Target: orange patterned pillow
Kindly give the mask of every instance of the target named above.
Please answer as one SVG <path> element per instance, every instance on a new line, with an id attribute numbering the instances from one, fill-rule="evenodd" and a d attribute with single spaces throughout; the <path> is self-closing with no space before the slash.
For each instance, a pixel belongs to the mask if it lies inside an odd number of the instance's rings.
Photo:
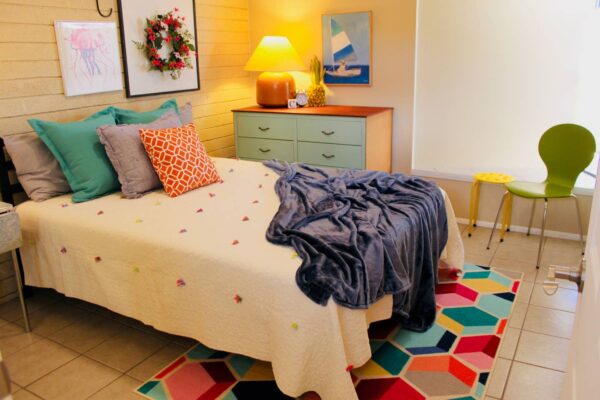
<path id="1" fill-rule="evenodd" d="M 196 132 L 195 125 L 191 123 L 183 126 L 157 130 L 147 129 L 140 129 L 139 134 L 155 170 L 167 193 L 171 197 L 175 197 L 193 189 L 211 184 L 220 181 L 221 179 L 212 161 L 208 155 Z"/>

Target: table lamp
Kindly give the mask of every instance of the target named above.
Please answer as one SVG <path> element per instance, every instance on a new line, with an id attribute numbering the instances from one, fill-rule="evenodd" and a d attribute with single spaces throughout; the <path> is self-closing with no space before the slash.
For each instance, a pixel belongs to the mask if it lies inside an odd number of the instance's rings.
<path id="1" fill-rule="evenodd" d="M 287 100 L 295 96 L 295 83 L 293 78 L 287 71 L 304 69 L 304 65 L 298 54 L 285 36 L 264 36 L 254 51 L 244 68 L 247 71 L 261 71 L 262 73 L 258 76 L 256 90 L 258 104 L 264 107 L 282 107 L 287 106 Z"/>

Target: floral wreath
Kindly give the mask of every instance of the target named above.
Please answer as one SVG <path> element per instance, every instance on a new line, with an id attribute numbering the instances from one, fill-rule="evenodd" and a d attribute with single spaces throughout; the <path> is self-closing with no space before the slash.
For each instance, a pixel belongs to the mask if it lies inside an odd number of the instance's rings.
<path id="1" fill-rule="evenodd" d="M 134 42 L 137 48 L 142 51 L 150 62 L 149 70 L 157 70 L 162 72 L 169 71 L 170 75 L 172 79 L 178 79 L 183 69 L 188 68 L 192 69 L 191 57 L 195 54 L 195 48 L 193 35 L 185 28 L 185 16 L 182 17 L 175 14 L 180 10 L 177 7 L 165 14 L 157 14 L 151 19 L 146 19 L 145 36 L 145 42 Z M 167 58 L 162 58 L 158 51 L 166 44 L 172 46 Z"/>

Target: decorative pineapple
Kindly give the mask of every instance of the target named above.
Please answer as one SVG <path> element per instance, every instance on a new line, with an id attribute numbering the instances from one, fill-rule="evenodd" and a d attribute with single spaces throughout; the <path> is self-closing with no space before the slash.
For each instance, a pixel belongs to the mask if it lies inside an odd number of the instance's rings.
<path id="1" fill-rule="evenodd" d="M 307 90 L 308 100 L 308 107 L 319 107 L 325 105 L 325 89 L 322 84 L 323 72 L 322 68 L 321 63 L 318 58 L 314 56 L 310 63 L 310 67 L 311 85 Z"/>

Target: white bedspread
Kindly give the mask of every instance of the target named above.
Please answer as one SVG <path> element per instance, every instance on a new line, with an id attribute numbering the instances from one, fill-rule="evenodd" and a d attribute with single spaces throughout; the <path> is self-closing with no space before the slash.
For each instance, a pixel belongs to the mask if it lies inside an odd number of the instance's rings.
<path id="1" fill-rule="evenodd" d="M 224 182 L 193 191 L 176 198 L 169 198 L 161 189 L 136 200 L 122 199 L 118 193 L 85 203 L 73 204 L 66 195 L 39 203 L 27 202 L 17 207 L 22 224 L 24 243 L 22 249 L 26 283 L 33 286 L 54 288 L 68 296 L 85 300 L 137 319 L 160 330 L 193 338 L 212 348 L 237 353 L 272 362 L 277 383 L 281 390 L 292 397 L 314 389 L 325 399 L 355 399 L 356 395 L 347 366 L 351 364 L 357 367 L 366 362 L 371 356 L 367 333 L 368 323 L 390 317 L 392 304 L 391 295 L 382 299 L 368 310 L 352 310 L 341 307 L 330 301 L 326 307 L 315 304 L 300 291 L 295 282 L 295 273 L 301 261 L 291 248 L 270 244 L 265 238 L 266 229 L 280 204 L 273 187 L 278 175 L 260 163 L 214 158 Z M 463 250 L 453 210 L 446 196 L 450 232 L 444 260 L 451 265 L 462 266 Z"/>

